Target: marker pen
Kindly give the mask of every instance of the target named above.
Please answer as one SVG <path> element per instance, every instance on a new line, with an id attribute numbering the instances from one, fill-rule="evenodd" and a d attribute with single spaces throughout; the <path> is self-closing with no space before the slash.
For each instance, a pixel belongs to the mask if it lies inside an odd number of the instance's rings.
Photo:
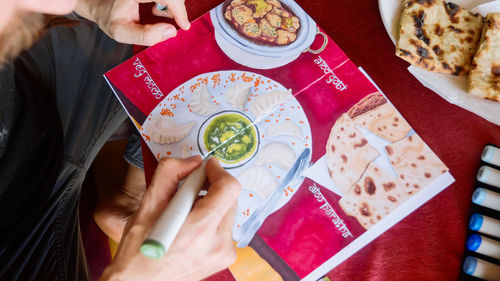
<path id="1" fill-rule="evenodd" d="M 481 278 L 488 281 L 500 281 L 500 266 L 483 260 L 475 257 L 467 256 L 464 261 L 463 268 L 464 272 L 475 277 Z"/>
<path id="2" fill-rule="evenodd" d="M 162 5 L 157 3 L 156 6 L 156 8 L 160 11 L 167 11 L 167 6 Z"/>
<path id="3" fill-rule="evenodd" d="M 156 259 L 161 258 L 168 250 L 186 219 L 190 212 L 195 200 L 197 197 L 206 179 L 206 163 L 210 157 L 203 161 L 201 165 L 187 176 L 161 215 L 148 236 L 141 246 L 141 251 L 144 256 Z"/>
<path id="4" fill-rule="evenodd" d="M 472 196 L 472 202 L 479 205 L 498 211 L 500 211 L 500 194 L 496 192 L 482 188 L 476 188 Z"/>
<path id="5" fill-rule="evenodd" d="M 490 145 L 487 145 L 483 150 L 482 154 L 481 155 L 481 160 L 488 163 L 498 166 L 500 166 L 500 149 Z"/>
<path id="6" fill-rule="evenodd" d="M 474 231 L 493 236 L 497 238 L 500 238 L 500 221 L 490 217 L 483 215 L 475 213 L 473 215 L 472 213 L 469 223 L 469 228 Z"/>
<path id="7" fill-rule="evenodd" d="M 484 183 L 500 188 L 500 170 L 487 166 L 481 166 L 478 172 L 477 176 L 477 180 Z"/>
<path id="8" fill-rule="evenodd" d="M 466 243 L 467 248 L 471 251 L 479 253 L 496 259 L 500 259 L 500 242 L 477 234 L 471 234 L 468 239 Z"/>

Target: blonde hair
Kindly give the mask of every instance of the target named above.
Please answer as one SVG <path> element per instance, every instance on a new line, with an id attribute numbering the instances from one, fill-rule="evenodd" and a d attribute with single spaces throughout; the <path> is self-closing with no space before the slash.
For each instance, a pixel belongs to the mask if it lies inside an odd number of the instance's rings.
<path id="1" fill-rule="evenodd" d="M 31 46 L 36 39 L 38 39 L 45 24 L 45 18 L 43 14 L 35 13 L 17 13 L 4 30 L 0 32 L 0 65 L 15 58 L 21 51 Z"/>

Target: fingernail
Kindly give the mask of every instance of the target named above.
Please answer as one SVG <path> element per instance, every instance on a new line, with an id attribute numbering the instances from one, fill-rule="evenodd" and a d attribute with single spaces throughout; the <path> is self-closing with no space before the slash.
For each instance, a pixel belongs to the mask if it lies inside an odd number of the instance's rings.
<path id="1" fill-rule="evenodd" d="M 183 30 L 188 30 L 190 27 L 190 22 L 186 21 L 188 22 L 184 22 L 181 27 Z"/>
<path id="2" fill-rule="evenodd" d="M 192 156 L 191 156 L 187 158 L 186 159 L 186 160 L 191 161 L 198 160 L 200 157 L 200 155 L 194 155 Z"/>
<path id="3" fill-rule="evenodd" d="M 163 34 L 164 38 L 170 38 L 176 36 L 177 30 L 173 27 L 168 27 L 164 29 Z"/>

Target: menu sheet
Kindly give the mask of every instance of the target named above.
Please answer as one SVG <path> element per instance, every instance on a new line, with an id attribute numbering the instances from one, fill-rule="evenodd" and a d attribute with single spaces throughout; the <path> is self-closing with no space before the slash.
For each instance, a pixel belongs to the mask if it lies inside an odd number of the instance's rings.
<path id="1" fill-rule="evenodd" d="M 189 31 L 179 31 L 177 36 L 147 49 L 105 74 L 106 79 L 156 158 L 213 154 L 242 185 L 233 231 L 233 240 L 240 246 L 250 246 L 238 249 L 238 261 L 229 268 L 236 280 L 316 280 L 455 181 L 446 166 L 432 151 L 362 69 L 358 68 L 323 30 L 292 0 L 228 0 L 193 22 Z"/>

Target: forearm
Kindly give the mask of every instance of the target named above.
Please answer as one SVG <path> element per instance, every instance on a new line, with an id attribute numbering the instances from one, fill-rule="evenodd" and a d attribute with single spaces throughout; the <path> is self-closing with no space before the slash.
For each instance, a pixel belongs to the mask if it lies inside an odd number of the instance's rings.
<path id="1" fill-rule="evenodd" d="M 108 18 L 111 13 L 112 7 L 112 1 L 96 0 L 79 0 L 75 8 L 75 12 L 80 16 L 90 20 L 94 22 L 103 29 L 103 19 Z"/>

